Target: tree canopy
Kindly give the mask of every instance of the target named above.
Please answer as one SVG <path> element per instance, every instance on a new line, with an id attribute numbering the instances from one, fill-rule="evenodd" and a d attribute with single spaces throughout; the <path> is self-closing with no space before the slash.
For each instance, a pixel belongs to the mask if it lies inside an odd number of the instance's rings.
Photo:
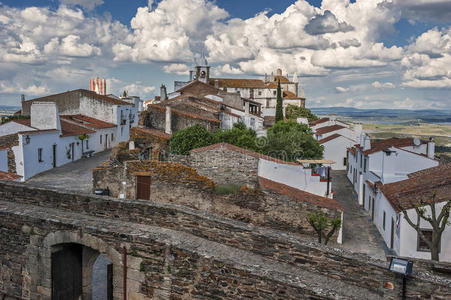
<path id="1" fill-rule="evenodd" d="M 188 155 L 189 151 L 196 148 L 203 147 L 214 144 L 214 136 L 207 130 L 199 124 L 194 125 L 178 131 L 173 134 L 169 142 L 169 148 L 171 153 L 177 154 Z"/>
<path id="2" fill-rule="evenodd" d="M 286 118 L 289 119 L 295 120 L 298 118 L 307 118 L 309 122 L 315 121 L 319 119 L 317 116 L 312 113 L 310 109 L 305 108 L 289 104 L 286 108 Z"/>
<path id="3" fill-rule="evenodd" d="M 276 109 L 275 120 L 276 122 L 285 120 L 284 119 L 283 112 L 283 101 L 282 92 L 281 88 L 280 81 L 278 81 L 277 92 L 277 100 Z"/>

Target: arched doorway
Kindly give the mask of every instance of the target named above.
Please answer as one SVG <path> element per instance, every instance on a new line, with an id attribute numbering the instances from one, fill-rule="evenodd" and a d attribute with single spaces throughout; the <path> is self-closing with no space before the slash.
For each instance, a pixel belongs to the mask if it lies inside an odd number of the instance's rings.
<path id="1" fill-rule="evenodd" d="M 113 300 L 113 265 L 111 260 L 104 254 L 102 254 L 98 251 L 83 245 L 75 243 L 66 243 L 52 246 L 51 260 L 52 300 L 76 300 L 81 299 L 104 300 Z"/>

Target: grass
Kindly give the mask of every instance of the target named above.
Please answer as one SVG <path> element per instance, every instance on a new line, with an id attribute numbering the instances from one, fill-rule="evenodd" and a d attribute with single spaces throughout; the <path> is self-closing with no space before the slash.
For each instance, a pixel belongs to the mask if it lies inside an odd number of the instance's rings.
<path id="1" fill-rule="evenodd" d="M 231 184 L 228 184 L 224 185 L 217 185 L 215 188 L 215 190 L 216 194 L 220 195 L 235 194 L 239 192 L 240 190 L 240 186 L 238 185 Z"/>

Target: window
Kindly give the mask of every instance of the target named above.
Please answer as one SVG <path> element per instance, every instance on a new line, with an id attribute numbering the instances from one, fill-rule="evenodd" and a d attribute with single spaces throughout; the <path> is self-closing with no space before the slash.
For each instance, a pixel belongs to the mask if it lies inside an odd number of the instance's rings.
<path id="1" fill-rule="evenodd" d="M 273 95 L 276 96 L 277 95 L 277 91 L 273 91 Z"/>
<path id="2" fill-rule="evenodd" d="M 365 157 L 364 162 L 364 172 L 366 172 L 367 166 L 367 160 Z"/>
<path id="3" fill-rule="evenodd" d="M 417 247 L 417 251 L 421 251 L 430 252 L 430 248 L 426 242 L 422 239 L 421 238 L 419 234 L 418 235 L 417 239 L 418 239 Z M 428 241 L 432 242 L 432 230 L 430 229 L 421 229 L 421 232 Z M 440 250 L 440 243 L 439 245 L 439 252 Z"/>
<path id="4" fill-rule="evenodd" d="M 121 126 L 121 136 L 123 136 L 123 126 Z"/>
<path id="5" fill-rule="evenodd" d="M 260 96 L 262 95 L 262 91 L 259 90 L 258 93 L 259 97 Z"/>
<path id="6" fill-rule="evenodd" d="M 111 133 L 111 141 L 114 141 L 114 135 L 115 134 Z"/>
<path id="7" fill-rule="evenodd" d="M 102 144 L 102 135 L 100 135 L 100 144 Z"/>
<path id="8" fill-rule="evenodd" d="M 362 164 L 363 160 L 362 154 L 360 154 L 360 168 L 362 168 Z"/>
<path id="9" fill-rule="evenodd" d="M 346 166 L 347 166 L 347 159 L 345 156 L 343 159 L 343 165 Z"/>
<path id="10" fill-rule="evenodd" d="M 43 149 L 42 148 L 38 148 L 38 162 L 43 162 L 42 155 Z"/>
<path id="11" fill-rule="evenodd" d="M 86 139 L 86 149 L 89 149 L 89 141 L 90 140 Z"/>
<path id="12" fill-rule="evenodd" d="M 385 232 L 385 226 L 386 214 L 384 210 L 383 215 L 383 229 Z"/>

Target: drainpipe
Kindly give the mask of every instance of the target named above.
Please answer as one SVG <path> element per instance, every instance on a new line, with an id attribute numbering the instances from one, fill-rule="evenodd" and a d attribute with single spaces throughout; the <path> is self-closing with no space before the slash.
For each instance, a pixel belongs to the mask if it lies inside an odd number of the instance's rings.
<path id="1" fill-rule="evenodd" d="M 127 251 L 125 245 L 123 248 L 123 299 L 126 300 L 127 300 Z"/>

